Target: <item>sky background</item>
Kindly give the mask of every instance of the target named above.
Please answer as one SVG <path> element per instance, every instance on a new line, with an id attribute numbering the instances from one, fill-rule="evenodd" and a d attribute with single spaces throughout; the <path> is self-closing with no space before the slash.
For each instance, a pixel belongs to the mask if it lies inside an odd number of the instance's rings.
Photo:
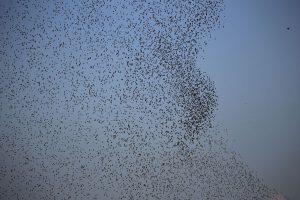
<path id="1" fill-rule="evenodd" d="M 300 94 L 299 90 L 300 82 L 299 76 L 300 72 L 300 36 L 300 2 L 295 0 L 253 0 L 249 1 L 231 0 L 225 0 L 226 7 L 223 22 L 224 28 L 215 32 L 204 53 L 204 60 L 198 60 L 202 70 L 208 73 L 215 82 L 219 98 L 219 110 L 217 116 L 218 121 L 227 128 L 231 138 L 233 148 L 237 150 L 248 165 L 253 170 L 268 183 L 292 199 L 300 199 L 300 175 L 299 171 L 300 167 L 300 127 Z"/>
<path id="2" fill-rule="evenodd" d="M 166 85 L 164 79 L 144 79 L 148 68 L 136 68 L 132 67 L 146 66 L 133 61 L 138 59 L 140 40 L 153 42 L 155 50 L 166 50 L 164 43 L 155 39 L 161 29 L 157 19 L 146 18 L 139 7 L 132 7 L 124 10 L 117 0 L 106 7 L 91 1 L 67 1 L 63 3 L 22 1 L 18 4 L 14 1 L 2 0 L 0 4 L 1 8 L 13 8 L 0 14 L 1 59 L 0 118 L 1 133 L 0 152 L 0 186 L 8 194 L 28 196 L 32 195 L 57 198 L 53 194 L 82 199 L 92 190 L 92 194 L 103 199 L 105 188 L 112 197 L 120 191 L 114 184 L 125 183 L 125 191 L 134 190 L 140 186 L 140 176 L 136 180 L 121 178 L 124 161 L 129 170 L 135 169 L 142 173 L 149 152 L 154 155 L 159 166 L 176 166 L 173 162 L 166 163 L 159 155 L 170 146 L 153 151 L 157 146 L 156 139 L 164 145 L 165 140 L 158 134 L 149 143 L 152 148 L 147 149 L 142 145 L 137 145 L 140 151 L 124 151 L 121 144 L 130 148 L 128 143 L 144 144 L 143 137 L 147 139 L 148 132 L 156 134 L 161 120 L 167 121 L 161 130 L 165 130 L 175 141 L 168 140 L 167 144 L 178 143 L 183 138 L 175 138 L 173 124 L 180 120 L 175 104 L 167 91 L 174 89 L 177 85 Z M 300 133 L 299 129 L 300 109 L 299 77 L 300 71 L 300 29 L 299 16 L 300 2 L 295 0 L 224 0 L 226 8 L 224 12 L 221 25 L 225 27 L 215 30 L 197 63 L 202 72 L 206 72 L 214 82 L 217 90 L 219 106 L 216 115 L 216 124 L 228 129 L 230 144 L 234 150 L 240 154 L 243 160 L 266 183 L 294 200 L 300 199 L 300 155 Z M 233 155 L 219 151 L 221 146 L 215 146 L 218 153 L 211 151 L 211 139 L 205 141 L 202 152 L 207 162 L 221 165 L 208 165 L 201 163 L 200 171 L 209 179 L 215 176 L 206 172 L 213 172 L 217 175 L 214 182 L 204 181 L 204 194 L 220 192 L 220 188 L 214 186 L 224 180 L 229 183 L 235 195 L 247 196 L 247 187 L 236 180 L 235 173 L 251 186 L 257 184 L 256 189 L 261 189 L 260 183 L 248 181 L 246 170 L 233 162 L 218 162 Z M 189 84 L 198 81 L 196 74 L 188 68 L 183 68 L 179 75 L 188 75 L 178 85 Z M 195 172 L 183 169 L 181 174 L 174 170 L 175 177 L 186 177 L 185 172 L 192 174 L 192 178 L 200 182 Z M 158 97 L 163 97 L 165 103 L 153 109 L 149 104 Z M 184 89 L 180 93 L 189 100 L 199 93 Z M 127 140 L 132 133 L 142 133 L 141 139 Z M 156 55 L 151 52 L 144 52 L 151 62 L 156 61 Z M 161 21 L 165 21 L 164 14 L 171 7 L 167 7 L 161 14 L 155 13 L 154 17 L 162 17 Z M 165 8 L 154 2 L 153 11 L 159 11 Z M 139 164 L 134 163 L 132 157 L 142 155 Z M 168 115 L 160 114 L 161 107 L 165 111 L 171 110 Z M 41 185 L 38 192 L 31 193 L 37 184 Z M 187 16 L 175 15 L 184 21 L 193 14 Z M 191 163 L 198 162 L 198 151 Z M 161 61 L 170 61 L 172 57 L 167 56 Z M 179 47 L 184 50 L 193 43 Z M 75 180 L 82 185 L 71 186 Z M 147 168 L 155 170 L 153 162 Z M 170 177 L 167 172 L 160 180 Z M 229 196 L 230 190 L 221 188 Z M 180 24 L 167 24 L 176 28 Z M 130 186 L 128 182 L 136 184 L 136 188 Z M 204 44 L 209 31 L 204 34 Z M 187 186 L 185 181 L 178 187 Z M 115 168 L 111 167 L 110 162 L 115 163 Z M 176 153 L 178 144 L 173 146 Z M 193 108 L 194 104 L 184 104 Z M 160 184 L 152 183 L 160 189 Z M 147 30 L 155 31 L 148 35 Z M 194 56 L 186 55 L 189 60 Z M 231 172 L 224 171 L 223 166 Z M 179 33 L 185 30 L 181 27 Z M 85 175 L 91 178 L 85 180 Z M 209 185 L 213 186 L 211 191 Z"/>

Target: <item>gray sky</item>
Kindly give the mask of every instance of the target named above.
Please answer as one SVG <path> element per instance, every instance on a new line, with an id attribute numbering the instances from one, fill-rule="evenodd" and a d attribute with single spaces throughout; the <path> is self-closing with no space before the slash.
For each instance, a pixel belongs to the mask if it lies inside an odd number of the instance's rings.
<path id="1" fill-rule="evenodd" d="M 256 170 L 259 176 L 292 199 L 300 199 L 300 192 L 298 187 L 300 184 L 300 153 L 300 131 L 299 127 L 300 111 L 300 95 L 299 91 L 300 81 L 300 59 L 299 55 L 300 49 L 300 20 L 300 2 L 292 0 L 285 1 L 281 0 L 257 0 L 249 1 L 227 0 L 225 14 L 223 21 L 224 28 L 216 31 L 206 49 L 203 61 L 199 61 L 201 68 L 209 74 L 211 78 L 215 81 L 219 97 L 219 107 L 218 120 L 227 128 L 233 142 L 233 146 L 242 156 L 252 170 Z"/>

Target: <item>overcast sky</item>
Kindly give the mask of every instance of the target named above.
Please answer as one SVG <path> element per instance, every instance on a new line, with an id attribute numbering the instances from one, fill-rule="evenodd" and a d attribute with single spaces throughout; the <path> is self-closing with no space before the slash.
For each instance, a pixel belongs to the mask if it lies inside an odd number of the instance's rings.
<path id="1" fill-rule="evenodd" d="M 234 146 L 251 168 L 272 185 L 292 199 L 300 199 L 299 187 L 300 183 L 300 158 L 299 154 L 300 148 L 299 144 L 300 140 L 300 94 L 299 90 L 300 82 L 299 76 L 300 72 L 300 41 L 299 37 L 300 33 L 300 2 L 295 0 L 253 0 L 249 1 L 231 0 L 226 0 L 225 17 L 223 21 L 224 28 L 217 31 L 208 45 L 205 54 L 205 61 L 199 61 L 202 69 L 208 73 L 215 82 L 219 96 L 219 110 L 218 119 L 228 130 Z"/>

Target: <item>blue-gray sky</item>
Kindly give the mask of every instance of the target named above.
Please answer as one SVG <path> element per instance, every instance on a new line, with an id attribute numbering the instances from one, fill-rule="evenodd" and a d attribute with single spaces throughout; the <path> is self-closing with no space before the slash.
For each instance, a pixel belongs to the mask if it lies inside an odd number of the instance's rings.
<path id="1" fill-rule="evenodd" d="M 206 49 L 204 61 L 198 61 L 202 69 L 207 72 L 215 82 L 219 96 L 219 111 L 217 119 L 227 127 L 235 148 L 241 155 L 250 167 L 274 187 L 283 192 L 292 199 L 300 199 L 299 187 L 300 183 L 300 158 L 299 154 L 300 150 L 300 94 L 299 90 L 300 84 L 300 37 L 300 2 L 295 0 L 251 0 L 247 1 L 233 0 L 227 0 L 223 22 L 224 28 L 216 31 Z"/>
<path id="2" fill-rule="evenodd" d="M 142 198 L 157 199 L 273 199 L 277 194 L 273 187 L 294 199 L 300 198 L 296 187 L 299 183 L 297 151 L 299 140 L 297 122 L 299 118 L 298 69 L 299 60 L 296 55 L 299 49 L 297 15 L 298 3 L 279 1 L 225 1 L 225 13 L 221 0 L 170 1 L 166 0 L 130 1 L 117 0 L 113 1 L 76 0 L 70 1 L 6 1 L 0 1 L 0 110 L 0 199 L 67 199 L 122 199 Z M 227 128 L 234 152 L 228 147 L 222 131 L 223 127 Z M 219 97 L 218 113 L 213 112 L 217 106 L 215 92 L 215 86 Z M 211 33 L 214 38 L 202 49 Z M 220 18 L 225 28 L 218 29 Z M 196 62 L 198 56 L 205 59 Z M 236 156 L 237 151 L 243 159 Z M 246 167 L 244 161 L 251 167 Z"/>

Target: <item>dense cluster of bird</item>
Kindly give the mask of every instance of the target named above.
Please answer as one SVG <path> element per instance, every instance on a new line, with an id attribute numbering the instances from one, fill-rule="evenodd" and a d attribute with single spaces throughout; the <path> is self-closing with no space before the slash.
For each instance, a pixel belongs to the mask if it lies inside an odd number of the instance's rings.
<path id="1" fill-rule="evenodd" d="M 189 199 L 271 199 L 278 193 L 262 183 L 260 179 L 244 165 L 239 156 L 228 148 L 221 130 L 214 125 L 214 112 L 217 106 L 217 97 L 214 84 L 205 73 L 196 66 L 196 62 L 212 31 L 220 25 L 220 17 L 225 4 L 220 0 L 87 0 L 49 1 L 14 0 L 0 2 L 0 74 L 1 78 L 0 93 L 0 150 L 1 154 L 0 169 L 0 199 Z"/>

